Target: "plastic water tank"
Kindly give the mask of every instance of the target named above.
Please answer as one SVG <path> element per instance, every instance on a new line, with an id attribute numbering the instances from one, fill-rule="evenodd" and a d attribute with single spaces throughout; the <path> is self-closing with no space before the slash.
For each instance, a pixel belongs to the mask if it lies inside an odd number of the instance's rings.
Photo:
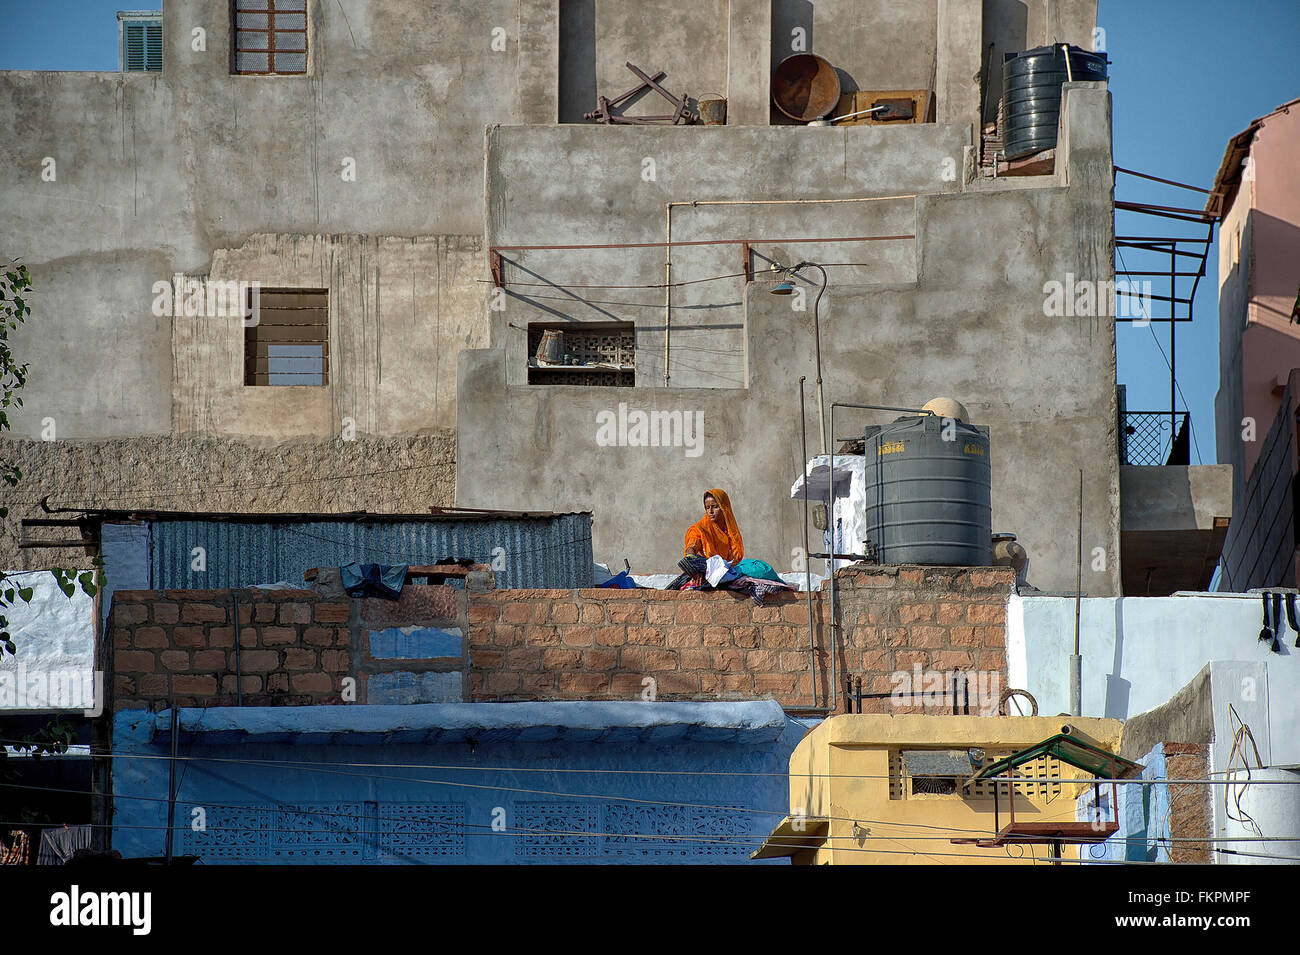
<path id="1" fill-rule="evenodd" d="M 964 566 L 984 566 L 992 564 L 990 443 L 988 428 L 936 415 L 908 415 L 885 426 L 870 426 L 865 430 L 867 535 L 880 563 Z"/>
<path id="2" fill-rule="evenodd" d="M 1047 46 L 1008 55 L 1003 67 L 1002 132 L 1003 147 L 1006 158 L 1012 159 L 1056 146 L 1062 85 L 1072 76 L 1075 81 L 1105 81 L 1108 75 L 1107 59 L 1104 54 L 1089 52 L 1078 47 Z"/>

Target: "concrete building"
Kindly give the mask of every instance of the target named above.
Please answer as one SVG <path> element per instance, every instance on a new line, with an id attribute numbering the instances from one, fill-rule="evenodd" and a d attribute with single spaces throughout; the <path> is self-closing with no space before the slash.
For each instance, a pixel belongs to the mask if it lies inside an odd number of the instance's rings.
<path id="1" fill-rule="evenodd" d="M 1039 587 L 1071 586 L 1074 546 L 1059 535 L 1075 507 L 1031 460 L 1086 469 L 1086 541 L 1109 558 L 1085 583 L 1090 594 L 1119 591 L 1113 327 L 1104 317 L 1045 317 L 1044 283 L 1112 280 L 1109 98 L 1104 88 L 1068 87 L 1053 174 L 995 182 L 976 173 L 988 86 L 983 53 L 1061 41 L 1090 46 L 1096 3 L 933 1 L 869 10 L 850 3 L 730 1 L 620 5 L 547 0 L 306 6 L 297 75 L 253 75 L 227 8 L 179 0 L 163 8 L 161 72 L 3 74 L 0 103 L 14 122 L 41 134 L 5 141 L 10 247 L 37 275 L 36 322 L 19 340 L 36 372 L 14 427 L 13 454 L 29 475 L 27 514 L 45 492 L 62 504 L 242 510 L 417 510 L 455 498 L 458 505 L 596 510 L 595 556 L 647 571 L 669 568 L 701 487 L 731 484 L 755 552 L 785 570 L 799 541 L 798 510 L 781 491 L 796 468 L 798 376 L 813 378 L 811 309 L 766 295 L 765 265 L 809 256 L 834 267 L 820 312 L 827 400 L 918 404 L 938 393 L 959 396 L 994 436 L 994 520 L 1028 547 Z M 799 129 L 770 106 L 770 66 L 803 47 L 831 60 L 847 93 L 923 90 L 934 122 Z M 634 388 L 528 385 L 527 339 L 545 324 L 599 322 L 635 347 Z M 597 97 L 632 85 L 624 62 L 663 71 L 670 92 L 727 97 L 726 127 L 582 125 Z M 597 445 L 595 415 L 620 406 L 703 417 L 702 446 L 664 451 Z M 656 243 L 671 240 L 722 244 L 628 250 L 506 251 L 520 245 Z M 673 288 L 591 292 L 576 285 L 659 285 L 723 275 L 734 278 Z M 264 290 L 261 331 L 244 326 L 251 282 Z M 291 309 L 301 320 L 289 338 L 276 337 Z M 257 336 L 299 349 L 279 355 Z M 270 389 L 258 375 L 299 383 Z M 655 112 L 644 98 L 629 113 Z"/>
<path id="2" fill-rule="evenodd" d="M 1234 520 L 1223 548 L 1223 589 L 1297 585 L 1293 492 L 1297 469 L 1294 370 L 1300 367 L 1300 333 L 1295 326 L 1300 290 L 1300 188 L 1294 177 L 1294 157 L 1300 146 L 1300 100 L 1294 100 L 1255 120 L 1228 143 L 1209 204 L 1219 203 L 1222 217 L 1219 259 L 1220 386 L 1215 405 L 1219 462 L 1234 466 Z"/>

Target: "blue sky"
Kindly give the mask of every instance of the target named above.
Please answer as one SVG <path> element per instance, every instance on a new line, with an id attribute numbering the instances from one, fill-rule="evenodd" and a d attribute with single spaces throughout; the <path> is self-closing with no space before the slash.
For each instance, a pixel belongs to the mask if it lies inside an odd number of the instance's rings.
<path id="1" fill-rule="evenodd" d="M 1222 0 L 1101 0 L 1098 19 L 1109 58 L 1114 124 L 1114 154 L 1116 165 L 1210 188 L 1228 140 L 1257 117 L 1300 95 L 1300 60 L 1294 47 L 1300 38 L 1300 3 L 1295 0 L 1245 0 L 1227 5 Z M 137 7 L 101 0 L 0 0 L 0 69 L 117 69 L 116 10 L 161 7 L 143 2 Z M 1215 460 L 1213 406 L 1218 378 L 1216 242 L 1196 299 L 1195 322 L 1178 328 L 1179 411 L 1189 403 L 1200 460 Z M 1128 406 L 1135 410 L 1169 410 L 1169 372 L 1154 340 L 1168 350 L 1168 325 L 1154 325 L 1149 329 L 1121 326 L 1117 329 L 1118 379 L 1128 386 Z M 1202 206 L 1204 196 L 1120 176 L 1116 198 L 1175 206 Z M 1166 235 L 1170 226 L 1148 217 L 1121 213 L 1118 232 Z M 1129 268 L 1143 268 L 1133 254 L 1124 253 Z M 1191 234 L 1196 229 L 1178 227 L 1178 234 Z"/>

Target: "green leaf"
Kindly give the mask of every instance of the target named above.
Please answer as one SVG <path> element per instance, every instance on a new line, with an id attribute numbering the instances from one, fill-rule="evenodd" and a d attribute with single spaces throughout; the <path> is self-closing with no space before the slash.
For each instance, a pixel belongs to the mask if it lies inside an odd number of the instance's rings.
<path id="1" fill-rule="evenodd" d="M 18 592 L 24 602 L 29 602 L 33 599 L 34 593 L 34 588 L 27 587 L 29 588 L 20 588 Z"/>

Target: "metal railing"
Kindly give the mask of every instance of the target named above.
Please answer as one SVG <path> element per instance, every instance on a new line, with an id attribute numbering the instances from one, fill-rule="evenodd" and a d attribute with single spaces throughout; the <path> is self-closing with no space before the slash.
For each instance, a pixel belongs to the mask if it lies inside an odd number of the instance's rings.
<path id="1" fill-rule="evenodd" d="M 1120 460 L 1121 465 L 1154 466 L 1189 464 L 1188 439 L 1188 412 L 1126 412 L 1121 415 L 1119 440 Z"/>

